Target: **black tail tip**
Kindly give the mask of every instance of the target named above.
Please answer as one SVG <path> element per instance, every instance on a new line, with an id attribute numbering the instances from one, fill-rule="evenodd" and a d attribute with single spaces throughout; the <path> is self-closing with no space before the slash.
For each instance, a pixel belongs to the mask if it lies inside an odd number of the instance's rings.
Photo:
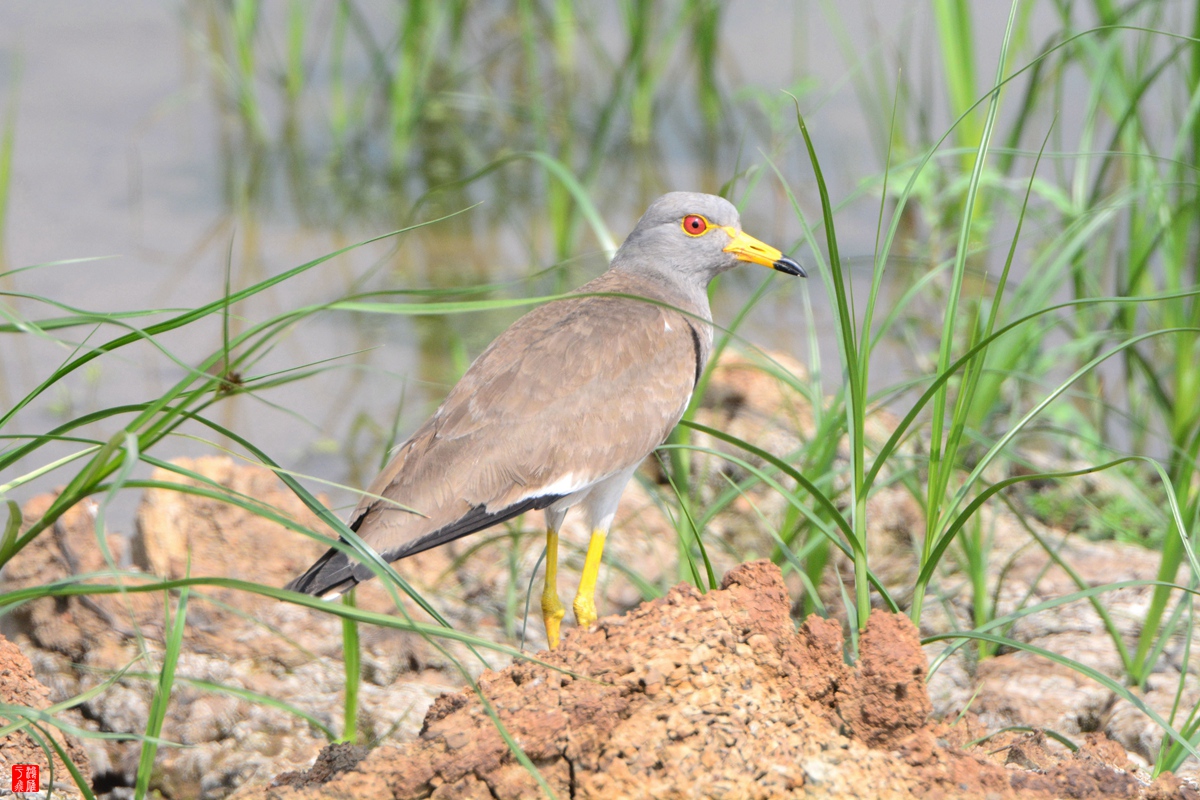
<path id="1" fill-rule="evenodd" d="M 286 590 L 324 598 L 341 594 L 359 583 L 345 554 L 332 547 L 306 571 L 282 587 Z"/>

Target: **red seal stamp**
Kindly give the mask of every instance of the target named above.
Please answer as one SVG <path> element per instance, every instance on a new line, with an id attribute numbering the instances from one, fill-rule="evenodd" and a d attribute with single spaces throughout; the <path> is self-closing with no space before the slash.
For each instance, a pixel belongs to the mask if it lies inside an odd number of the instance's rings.
<path id="1" fill-rule="evenodd" d="M 16 764 L 11 766 L 11 789 L 12 793 L 23 792 L 40 792 L 40 766 L 33 764 Z"/>

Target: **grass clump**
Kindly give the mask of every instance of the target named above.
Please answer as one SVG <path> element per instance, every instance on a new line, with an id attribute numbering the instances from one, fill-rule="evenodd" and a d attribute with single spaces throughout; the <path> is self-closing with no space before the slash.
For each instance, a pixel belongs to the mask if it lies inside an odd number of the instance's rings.
<path id="1" fill-rule="evenodd" d="M 1150 481 L 1151 477 L 1127 467 L 1114 469 L 1103 475 L 1072 484 L 1050 483 L 1034 488 L 1022 499 L 1031 516 L 1046 525 L 1079 534 L 1093 541 L 1113 540 L 1155 549 L 1162 549 L 1167 527 L 1162 511 L 1166 500 L 1161 484 Z"/>

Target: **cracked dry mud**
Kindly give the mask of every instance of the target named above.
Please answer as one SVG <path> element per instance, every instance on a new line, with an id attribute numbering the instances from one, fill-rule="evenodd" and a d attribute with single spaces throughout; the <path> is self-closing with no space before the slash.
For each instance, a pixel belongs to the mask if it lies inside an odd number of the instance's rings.
<path id="1" fill-rule="evenodd" d="M 559 651 L 540 654 L 548 666 L 527 662 L 481 677 L 479 687 L 488 704 L 558 798 L 952 798 L 1187 798 L 1191 790 L 1168 777 L 1148 788 L 1125 771 L 1124 750 L 1098 735 L 1075 755 L 1054 753 L 1043 737 L 1008 735 L 990 740 L 985 750 L 962 748 L 975 734 L 966 727 L 927 723 L 930 704 L 924 685 L 926 661 L 908 618 L 875 611 L 862 638 L 858 666 L 844 665 L 842 633 L 837 624 L 812 617 L 795 631 L 779 569 L 767 562 L 755 562 L 732 569 L 719 590 L 703 595 L 684 585 L 624 616 L 604 618 L 590 631 L 568 630 Z M 290 800 L 305 798 L 523 798 L 542 794 L 533 776 L 512 754 L 478 695 L 469 690 L 435 700 L 417 741 L 379 747 L 360 759 L 329 751 L 311 772 L 282 774 L 271 787 L 239 792 L 237 796 Z"/>

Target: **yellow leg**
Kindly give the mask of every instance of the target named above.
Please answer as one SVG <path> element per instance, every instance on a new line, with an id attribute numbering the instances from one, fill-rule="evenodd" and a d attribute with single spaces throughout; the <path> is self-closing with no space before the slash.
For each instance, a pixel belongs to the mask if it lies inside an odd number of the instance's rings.
<path id="1" fill-rule="evenodd" d="M 557 594 L 558 532 L 553 529 L 547 529 L 545 576 L 544 589 L 541 602 L 544 622 L 550 649 L 556 649 L 559 643 L 560 622 L 565 615 L 565 608 L 562 604 Z"/>
<path id="2" fill-rule="evenodd" d="M 606 532 L 602 530 L 594 530 L 591 535 L 584 566 L 578 591 L 573 604 L 578 626 L 582 628 L 588 628 L 596 621 L 597 617 L 594 595 L 602 555 L 606 539 Z"/>

